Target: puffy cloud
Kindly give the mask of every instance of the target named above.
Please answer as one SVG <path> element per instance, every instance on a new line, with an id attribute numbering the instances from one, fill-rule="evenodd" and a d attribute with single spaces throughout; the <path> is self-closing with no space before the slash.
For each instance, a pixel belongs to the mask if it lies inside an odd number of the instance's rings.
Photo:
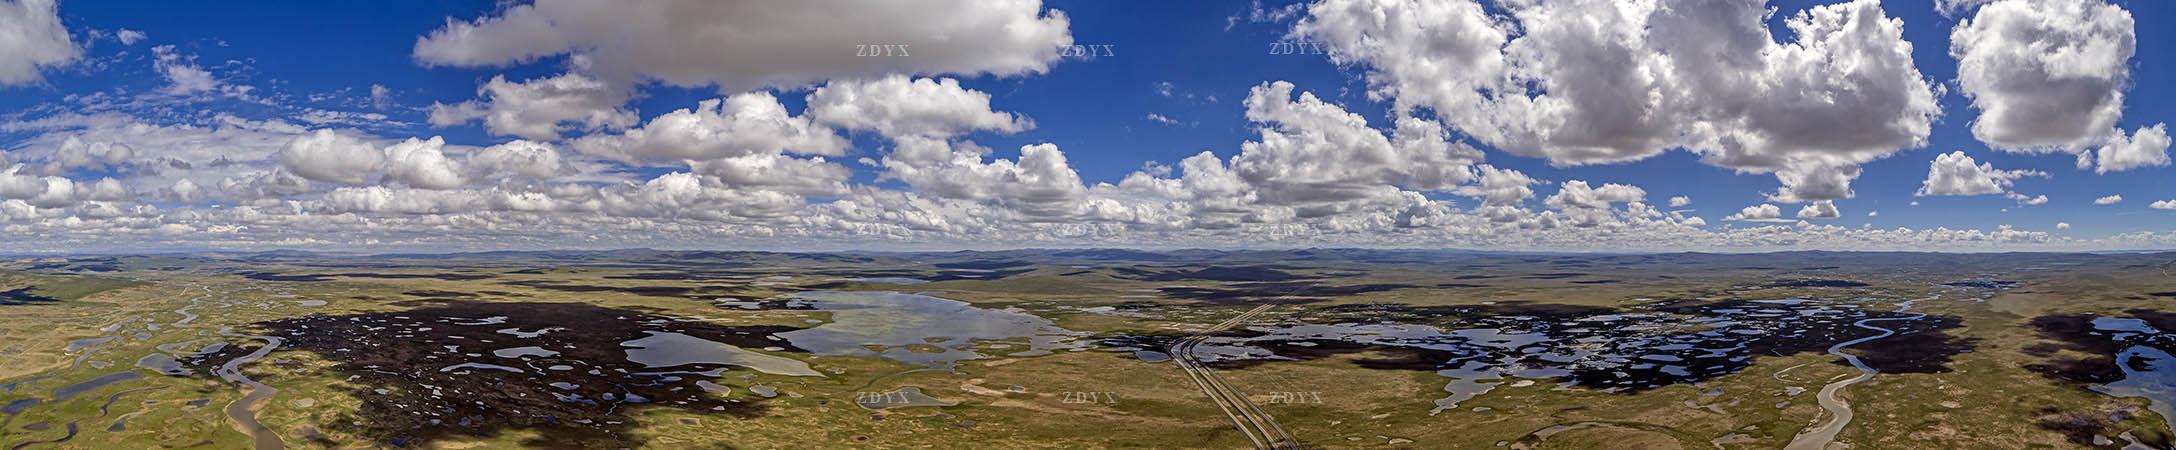
<path id="1" fill-rule="evenodd" d="M 611 86 L 581 74 L 568 74 L 516 83 L 497 76 L 478 89 L 479 99 L 450 105 L 433 103 L 427 120 L 434 126 L 453 126 L 481 118 L 488 132 L 496 135 L 511 135 L 533 140 L 558 140 L 563 132 L 573 130 L 621 129 L 638 122 L 636 112 L 619 107 L 628 99 L 627 88 Z M 379 99 L 377 87 L 373 86 L 373 97 Z"/>
<path id="2" fill-rule="evenodd" d="M 840 156 L 851 143 L 805 116 L 793 116 L 770 93 L 756 92 L 700 102 L 696 108 L 678 110 L 652 118 L 649 122 L 619 134 L 593 134 L 568 142 L 576 151 L 636 165 L 661 166 L 684 165 L 689 169 L 670 178 L 659 177 L 639 186 L 624 186 L 605 191 L 600 199 L 607 212 L 645 217 L 699 217 L 710 220 L 732 217 L 773 217 L 801 205 L 807 195 L 835 195 L 846 192 L 851 170 L 818 156 L 802 158 L 790 154 Z M 517 158 L 513 148 L 486 150 L 476 157 L 497 161 L 504 159 L 542 165 L 549 152 L 532 144 Z M 688 205 L 725 209 L 700 214 L 659 210 Z"/>
<path id="3" fill-rule="evenodd" d="M 679 86 L 715 85 L 727 93 L 766 87 L 794 88 L 833 78 L 872 78 L 888 74 L 1012 75 L 1044 72 L 1072 42 L 1065 13 L 1044 9 L 1039 0 L 972 1 L 968 0 L 875 4 L 844 0 L 811 0 L 782 4 L 741 1 L 674 0 L 633 3 L 601 3 L 577 0 L 544 0 L 507 8 L 496 15 L 468 21 L 453 21 L 415 42 L 414 57 L 423 64 L 468 67 L 505 65 L 570 54 L 591 73 L 624 86 L 648 78 Z M 871 44 L 905 46 L 897 56 L 868 56 Z"/>
<path id="4" fill-rule="evenodd" d="M 756 154 L 784 152 L 833 156 L 843 154 L 849 143 L 828 128 L 814 124 L 806 116 L 793 116 L 769 93 L 756 92 L 733 95 L 722 100 L 704 100 L 694 109 L 680 109 L 654 117 L 642 126 L 616 135 L 592 135 L 571 141 L 570 146 L 581 152 L 629 162 L 675 162 L 685 160 L 708 160 Z"/>
<path id="5" fill-rule="evenodd" d="M 1481 180 L 1477 188 L 1464 191 L 1465 195 L 1482 197 L 1485 206 L 1508 206 L 1520 203 L 1535 194 L 1529 186 L 1538 182 L 1520 171 L 1509 169 L 1500 169 L 1487 165 L 1479 165 L 1478 172 Z"/>
<path id="6" fill-rule="evenodd" d="M 1692 201 L 1688 196 L 1673 196 L 1668 200 L 1668 205 L 1673 208 L 1685 207 L 1690 205 Z"/>
<path id="7" fill-rule="evenodd" d="M 2059 230 L 2067 230 L 2071 227 L 2069 223 L 2065 222 L 2058 222 L 2055 227 Z"/>
<path id="8" fill-rule="evenodd" d="M 1466 135 L 1509 152 L 1569 165 L 1637 160 L 1671 148 L 1689 148 L 1709 164 L 1755 173 L 1778 172 L 1786 187 L 1775 196 L 1780 202 L 1847 199 L 1859 164 L 1925 144 L 1933 119 L 1940 115 L 1931 86 L 1912 64 L 1911 43 L 1901 38 L 1902 21 L 1885 16 L 1875 0 L 1812 7 L 1785 20 L 1795 41 L 1777 42 L 1764 23 L 1769 12 L 1759 0 L 1719 0 L 1692 7 L 1665 7 L 1653 2 L 1570 1 L 1509 3 L 1503 21 L 1471 0 L 1327 0 L 1309 5 L 1307 17 L 1295 25 L 1293 35 L 1326 43 L 1334 62 L 1365 67 L 1373 97 L 1392 100 L 1397 111 L 1426 108 Z"/>
<path id="9" fill-rule="evenodd" d="M 1631 205 L 1630 210 L 1636 213 L 1648 211 L 1643 202 L 1646 192 L 1639 187 L 1608 182 L 1598 187 L 1592 187 L 1584 180 L 1573 180 L 1562 183 L 1558 192 L 1545 199 L 1544 204 L 1552 209 L 1574 227 L 1597 227 L 1615 222 L 1616 213 L 1610 209 L 1613 203 L 1626 203 Z"/>
<path id="10" fill-rule="evenodd" d="M 2172 162 L 2167 152 L 2171 142 L 2164 124 L 2157 124 L 2151 127 L 2143 128 L 2129 136 L 2118 133 L 2111 137 L 2106 145 L 2099 150 L 2096 172 L 2102 173 L 2123 171 L 2137 168 L 2167 166 Z"/>
<path id="11" fill-rule="evenodd" d="M 778 190 L 804 195 L 836 195 L 847 191 L 846 183 L 852 174 L 850 168 L 826 161 L 823 157 L 800 158 L 774 153 L 745 155 L 705 161 L 690 161 L 690 169 L 696 173 L 712 176 L 726 184 L 746 188 L 751 187 Z"/>
<path id="12" fill-rule="evenodd" d="M 1797 212 L 1796 217 L 1802 219 L 1830 219 L 1839 218 L 1841 214 L 1832 201 L 1826 200 L 1811 202 L 1802 208 Z"/>
<path id="13" fill-rule="evenodd" d="M 532 177 L 549 177 L 559 173 L 564 168 L 560 156 L 556 150 L 548 144 L 518 139 L 513 141 L 487 147 L 471 154 L 467 161 L 467 166 L 475 176 L 486 178 L 510 175 L 516 175 Z"/>
<path id="14" fill-rule="evenodd" d="M 106 202 L 113 202 L 130 200 L 133 194 L 117 180 L 107 176 L 90 185 L 89 189 L 82 193 L 85 199 Z"/>
<path id="15" fill-rule="evenodd" d="M 412 138 L 385 148 L 384 173 L 386 181 L 397 181 L 411 187 L 438 190 L 457 188 L 467 183 L 462 165 L 443 154 L 444 140 L 435 136 L 428 140 Z"/>
<path id="16" fill-rule="evenodd" d="M 1068 217 L 1080 211 L 1087 189 L 1055 144 L 1021 146 L 1019 160 L 983 161 L 993 151 L 971 142 L 952 143 L 949 138 L 976 131 L 1010 133 L 1032 128 L 1032 122 L 1015 114 L 992 110 L 989 94 L 963 88 L 953 79 L 912 79 L 896 74 L 872 82 L 835 81 L 812 92 L 807 99 L 807 116 L 819 124 L 875 132 L 891 140 L 894 146 L 881 160 L 883 178 L 901 180 L 919 192 L 943 199 L 988 202 L 1037 221 Z M 844 181 L 845 173 L 833 178 Z"/>
<path id="17" fill-rule="evenodd" d="M 802 197 L 790 193 L 768 190 L 745 190 L 733 188 L 714 178 L 683 172 L 673 172 L 641 183 L 612 186 L 598 193 L 603 210 L 611 215 L 630 217 L 683 218 L 697 220 L 716 220 L 728 218 L 764 218 L 784 215 L 803 205 Z"/>
<path id="18" fill-rule="evenodd" d="M 1738 221 L 1777 221 L 1781 215 L 1781 209 L 1773 204 L 1760 204 L 1743 208 L 1740 212 L 1727 216 L 1725 220 Z"/>
<path id="19" fill-rule="evenodd" d="M 417 215 L 434 214 L 451 214 L 477 209 L 479 198 L 467 192 L 390 188 L 382 186 L 343 187 L 327 193 L 317 203 L 321 212 L 342 213 L 383 213 Z"/>
<path id="20" fill-rule="evenodd" d="M 49 174 L 56 174 L 79 168 L 98 168 L 119 165 L 135 157 L 135 151 L 125 143 L 105 142 L 86 142 L 75 136 L 69 136 L 55 153 L 49 157 L 44 171 Z"/>
<path id="21" fill-rule="evenodd" d="M 274 199 L 309 192 L 312 187 L 308 180 L 292 173 L 285 169 L 274 169 L 225 178 L 219 181 L 220 191 L 230 196 L 245 199 Z"/>
<path id="22" fill-rule="evenodd" d="M 321 129 L 312 133 L 295 137 L 287 143 L 277 155 L 278 163 L 285 169 L 308 180 L 352 184 L 363 184 L 383 166 L 385 156 L 379 149 L 359 138 L 339 134 L 329 129 Z"/>
<path id="23" fill-rule="evenodd" d="M 1254 211 L 1255 195 L 1249 185 L 1225 165 L 1224 161 L 1207 150 L 1179 161 L 1177 178 L 1169 178 L 1171 168 L 1157 167 L 1131 174 L 1117 185 L 1113 190 L 1139 197 L 1166 200 L 1181 205 L 1193 215 L 1183 220 L 1206 222 L 1208 226 L 1228 226 L 1230 217 Z"/>
<path id="24" fill-rule="evenodd" d="M 1476 179 L 1469 165 L 1483 157 L 1479 151 L 1463 144 L 1450 142 L 1439 123 L 1409 117 L 1400 119 L 1392 138 L 1370 127 L 1363 117 L 1321 100 L 1308 91 L 1293 96 L 1293 84 L 1280 81 L 1256 86 L 1246 100 L 1246 118 L 1262 125 L 1258 139 L 1241 144 L 1241 153 L 1230 161 L 1232 170 L 1261 191 L 1261 201 L 1284 205 L 1342 201 L 1365 197 L 1379 187 L 1393 185 L 1419 190 L 1447 191 Z"/>
<path id="25" fill-rule="evenodd" d="M 2176 199 L 2165 200 L 2155 201 L 2148 206 L 2153 209 L 2170 210 L 2176 210 Z"/>
<path id="26" fill-rule="evenodd" d="M 72 179 L 56 176 L 39 176 L 23 173 L 25 166 L 18 164 L 0 172 L 0 199 L 17 200 L 24 201 L 27 205 L 45 208 L 55 208 L 71 206 L 79 201 L 78 185 Z"/>
<path id="27" fill-rule="evenodd" d="M 1643 201 L 1646 192 L 1639 187 L 1612 183 L 1606 183 L 1599 187 L 1590 187 L 1586 181 L 1574 180 L 1564 182 L 1561 186 L 1559 192 L 1545 199 L 1544 204 L 1557 209 L 1590 208 L 1607 208 L 1613 203 L 1626 203 Z"/>
<path id="28" fill-rule="evenodd" d="M 2111 205 L 2123 201 L 2123 197 L 2120 195 L 2110 195 L 2095 199 L 2093 202 L 2096 205 Z"/>
<path id="29" fill-rule="evenodd" d="M 196 183 L 191 180 L 185 178 L 176 181 L 173 185 L 161 190 L 162 196 L 171 201 L 183 203 L 194 203 L 205 199 L 205 193 Z"/>
<path id="30" fill-rule="evenodd" d="M 1247 118 L 1258 125 L 1259 138 L 1242 143 L 1240 152 L 1225 162 L 1207 151 L 1181 161 L 1179 175 L 1174 178 L 1172 168 L 1152 164 L 1117 184 L 1092 186 L 1083 217 L 1157 229 L 1223 230 L 1258 225 L 1299 227 L 1343 233 L 1372 229 L 1393 230 L 1425 229 L 1465 221 L 1540 227 L 1563 225 L 1571 211 L 1536 214 L 1517 205 L 1533 195 L 1533 179 L 1520 172 L 1472 164 L 1482 156 L 1469 146 L 1452 141 L 1441 123 L 1409 116 L 1401 117 L 1389 135 L 1368 126 L 1366 120 L 1282 81 L 1257 86 L 1247 100 Z M 1483 198 L 1478 217 L 1461 215 L 1449 202 L 1428 198 L 1423 190 Z M 1582 209 L 1570 225 L 1601 225 L 1600 219 L 1617 217 L 1615 212 Z"/>
<path id="31" fill-rule="evenodd" d="M 1962 151 L 1954 151 L 1946 154 L 1939 155 L 1931 162 L 1928 175 L 1922 186 L 1914 195 L 1921 196 L 1960 196 L 1998 194 L 2006 192 L 2016 179 L 2029 176 L 2046 176 L 2045 173 L 2027 170 L 1996 170 L 1991 164 L 1979 163 Z"/>
<path id="32" fill-rule="evenodd" d="M 911 79 L 902 75 L 893 75 L 871 82 L 835 81 L 817 89 L 807 97 L 807 115 L 818 123 L 854 130 L 870 130 L 888 137 L 922 136 L 942 139 L 978 130 L 1011 133 L 1033 128 L 1033 122 L 1011 113 L 992 111 L 989 94 L 963 88 L 953 79 Z"/>
<path id="33" fill-rule="evenodd" d="M 0 220 L 11 221 L 26 221 L 41 218 L 39 208 L 19 199 L 8 199 L 0 202 Z"/>
<path id="34" fill-rule="evenodd" d="M 57 15 L 57 0 L 18 0 L 14 1 L 0 1 L 0 87 L 42 82 L 41 69 L 67 65 L 78 59 L 81 53 Z"/>
<path id="35" fill-rule="evenodd" d="M 42 208 L 60 208 L 83 205 L 90 203 L 122 201 L 130 199 L 133 193 L 114 178 L 102 178 L 96 182 L 82 183 L 69 178 L 56 176 L 37 176 L 19 173 L 23 166 L 17 165 L 5 171 L 0 171 L 0 199 L 19 200 L 30 206 Z"/>
<path id="36" fill-rule="evenodd" d="M 1768 196 L 1770 200 L 1788 203 L 1846 198 L 1851 198 L 1855 194 L 1849 184 L 1861 174 L 1862 169 L 1855 164 L 1826 161 L 1809 161 L 1791 165 L 1776 172 L 1776 176 L 1782 185 L 1777 192 Z"/>
<path id="37" fill-rule="evenodd" d="M 2126 9 L 2098 0 L 2005 0 L 1986 4 L 1971 18 L 1960 22 L 1951 34 L 1950 54 L 1958 60 L 1958 86 L 1981 113 L 1971 126 L 1975 137 L 1995 148 L 2014 151 L 2064 151 L 2077 154 L 2108 140 L 2121 116 L 2130 59 L 2135 51 L 2134 21 Z"/>
<path id="38" fill-rule="evenodd" d="M 223 180 L 293 181 L 298 182 L 235 186 L 243 193 L 296 192 L 306 184 L 292 174 L 283 175 L 294 180 L 263 177 L 264 172 L 280 165 L 278 154 L 298 137 L 312 134 L 309 129 L 276 120 L 266 121 L 245 120 L 219 113 L 200 123 L 160 123 L 114 114 L 63 114 L 34 121 L 11 122 L 5 125 L 30 137 L 17 142 L 15 152 L 42 172 L 48 175 L 77 174 L 85 168 L 98 175 L 112 176 L 133 192 L 164 198 L 165 192 L 179 181 L 187 180 L 199 189 L 197 201 L 226 198 Z M 267 191 L 253 187 L 287 186 Z M 341 129 L 342 134 L 360 133 Z"/>
<path id="39" fill-rule="evenodd" d="M 956 146 L 931 138 L 907 138 L 897 142 L 897 148 L 883 159 L 886 176 L 902 180 L 920 192 L 944 198 L 978 200 L 991 200 L 1001 205 L 1014 208 L 1036 217 L 1059 217 L 1071 214 L 1086 191 L 1080 180 L 1056 145 L 1042 144 L 1021 146 L 1019 161 L 998 160 L 986 163 L 982 160 L 992 151 L 969 142 Z"/>

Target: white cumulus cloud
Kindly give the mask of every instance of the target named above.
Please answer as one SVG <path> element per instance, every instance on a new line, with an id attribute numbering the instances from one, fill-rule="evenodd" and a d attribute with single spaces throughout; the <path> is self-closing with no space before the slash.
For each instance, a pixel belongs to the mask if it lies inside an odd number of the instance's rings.
<path id="1" fill-rule="evenodd" d="M 82 55 L 59 19 L 56 0 L 17 0 L 13 1 L 0 1 L 0 87 L 36 83 L 43 81 L 41 70 L 70 64 Z"/>
<path id="2" fill-rule="evenodd" d="M 423 64 L 470 67 L 507 65 L 560 55 L 574 55 L 590 73 L 624 87 L 648 78 L 679 86 L 717 86 L 726 93 L 768 87 L 795 88 L 834 78 L 872 78 L 888 74 L 1014 75 L 1045 72 L 1072 41 L 1068 18 L 1062 11 L 1044 9 L 1040 0 L 946 0 L 905 3 L 814 0 L 788 2 L 688 0 L 629 2 L 597 2 L 578 0 L 544 0 L 508 7 L 494 16 L 451 22 L 417 40 L 412 53 Z M 870 55 L 865 45 L 904 45 L 904 54 Z"/>
<path id="3" fill-rule="evenodd" d="M 487 131 L 495 135 L 510 135 L 532 140 L 550 141 L 559 139 L 563 132 L 574 130 L 618 129 L 633 125 L 638 119 L 634 111 L 620 107 L 629 95 L 624 88 L 614 87 L 583 75 L 570 73 L 521 82 L 509 82 L 503 77 L 495 77 L 477 90 L 481 99 L 452 104 L 432 104 L 428 120 L 433 126 L 453 126 L 482 118 Z M 385 97 L 382 87 L 373 85 L 373 99 L 382 102 Z"/>
<path id="4" fill-rule="evenodd" d="M 2007 192 L 2016 179 L 2031 176 L 2045 176 L 2045 173 L 2027 170 L 1998 170 L 1988 163 L 1978 163 L 1962 151 L 1955 151 L 1939 155 L 1931 161 L 1927 177 L 1922 186 L 1914 195 L 1919 196 L 1961 196 L 1999 194 Z"/>
<path id="5" fill-rule="evenodd" d="M 616 135 L 592 135 L 571 141 L 570 146 L 581 152 L 634 162 L 675 162 L 685 160 L 706 160 L 762 153 L 788 152 L 802 154 L 841 155 L 850 143 L 830 129 L 813 123 L 805 116 L 793 116 L 770 93 L 759 92 L 734 95 L 721 100 L 704 100 L 693 109 L 680 109 L 654 117 L 641 126 Z"/>
<path id="6" fill-rule="evenodd" d="M 1978 6 L 1976 15 L 1959 23 L 1951 34 L 1950 54 L 1958 60 L 1958 85 L 1980 113 L 1972 123 L 1973 136 L 1995 148 L 2015 152 L 2062 152 L 2077 155 L 2080 168 L 2096 164 L 2092 148 L 2100 146 L 2099 173 L 2166 164 L 2167 133 L 2158 125 L 2138 130 L 2129 136 L 2116 126 L 2122 114 L 2136 42 L 2134 18 L 2123 7 L 2100 0 L 2000 0 Z"/>
<path id="7" fill-rule="evenodd" d="M 385 178 L 389 181 L 397 181 L 412 187 L 437 190 L 453 189 L 464 185 L 468 182 L 464 175 L 465 170 L 460 163 L 449 158 L 443 153 L 444 139 L 435 136 L 427 140 L 412 138 L 385 148 Z"/>
<path id="8" fill-rule="evenodd" d="M 277 160 L 283 168 L 308 180 L 354 184 L 363 184 L 382 167 L 385 158 L 379 149 L 359 138 L 340 134 L 328 129 L 321 129 L 310 134 L 297 136 L 288 142 L 277 155 Z"/>
<path id="9" fill-rule="evenodd" d="M 1392 101 L 1396 110 L 1431 109 L 1454 129 L 1511 153 L 1545 158 L 1563 166 L 1642 159 L 1672 148 L 1688 148 L 1710 164 L 1752 173 L 1777 172 L 1784 186 L 1773 199 L 1788 202 L 1847 199 L 1857 165 L 1925 144 L 1933 120 L 1941 114 L 1931 84 L 1916 70 L 1901 20 L 1887 17 L 1876 0 L 1817 6 L 1785 18 L 1792 40 L 1781 41 L 1767 29 L 1768 8 L 1759 0 L 1718 1 L 1681 9 L 1656 3 L 1603 1 L 1509 2 L 1500 16 L 1470 0 L 1327 0 L 1311 4 L 1292 34 L 1325 44 L 1335 62 L 1365 68 L 1373 97 Z"/>
<path id="10" fill-rule="evenodd" d="M 1016 132 L 1032 128 L 1034 122 L 1014 114 L 992 110 L 989 94 L 963 88 L 954 79 L 910 79 L 900 74 L 869 82 L 835 81 L 817 89 L 807 97 L 807 115 L 822 124 L 853 130 L 870 130 L 888 137 L 919 136 L 937 138 L 947 138 L 972 131 Z"/>
<path id="11" fill-rule="evenodd" d="M 2119 133 L 2111 137 L 2107 144 L 2099 150 L 2096 171 L 2102 173 L 2123 171 L 2137 168 L 2167 166 L 2172 163 L 2167 151 L 2171 143 L 2164 124 L 2157 124 L 2151 127 L 2143 128 L 2131 135 L 2127 136 Z"/>
<path id="12" fill-rule="evenodd" d="M 1797 212 L 1796 217 L 1803 219 L 1832 219 L 1841 217 L 1841 213 L 1832 201 L 1826 200 L 1809 202 Z"/>
<path id="13" fill-rule="evenodd" d="M 1772 204 L 1760 204 L 1743 208 L 1740 212 L 1729 215 L 1725 220 L 1738 221 L 1774 221 L 1779 220 L 1781 213 L 1781 208 Z"/>

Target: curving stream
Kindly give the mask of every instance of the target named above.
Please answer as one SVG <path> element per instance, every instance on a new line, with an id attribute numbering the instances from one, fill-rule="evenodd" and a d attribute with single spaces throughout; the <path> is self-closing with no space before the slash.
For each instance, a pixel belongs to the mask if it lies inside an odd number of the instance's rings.
<path id="1" fill-rule="evenodd" d="M 1869 323 L 1881 321 L 1903 321 L 1914 320 L 1924 317 L 1925 313 L 1912 313 L 1905 317 L 1873 318 L 1857 321 L 1853 325 L 1860 328 L 1877 331 L 1878 334 L 1835 344 L 1828 349 L 1828 353 L 1842 358 L 1861 371 L 1860 375 L 1826 384 L 1819 392 L 1817 398 L 1819 404 L 1829 416 L 1829 420 L 1815 427 L 1802 431 L 1794 437 L 1784 450 L 1822 450 L 1835 440 L 1837 435 L 1854 419 L 1854 413 L 1847 401 L 1839 396 L 1850 386 L 1867 381 L 1874 377 L 1878 371 L 1863 363 L 1857 356 L 1842 351 L 1851 346 L 1886 338 L 1896 334 L 1896 330 L 1874 326 Z M 1907 312 L 1916 300 L 1901 302 L 1897 312 Z"/>
<path id="2" fill-rule="evenodd" d="M 255 414 L 258 405 L 276 395 L 277 389 L 251 379 L 240 373 L 241 366 L 257 361 L 282 345 L 283 339 L 279 337 L 247 335 L 236 333 L 229 327 L 222 327 L 218 333 L 223 336 L 257 339 L 265 341 L 266 345 L 247 355 L 230 360 L 215 372 L 226 381 L 244 386 L 245 395 L 226 406 L 225 411 L 236 430 L 251 436 L 256 450 L 279 450 L 284 448 L 284 443 L 276 433 L 258 421 Z"/>
<path id="3" fill-rule="evenodd" d="M 173 311 L 184 316 L 184 317 L 171 324 L 175 326 L 186 326 L 198 319 L 199 316 L 191 311 L 199 307 L 202 300 L 209 297 L 213 294 L 208 287 L 199 285 L 197 287 L 205 291 L 205 294 L 189 299 L 187 305 Z"/>

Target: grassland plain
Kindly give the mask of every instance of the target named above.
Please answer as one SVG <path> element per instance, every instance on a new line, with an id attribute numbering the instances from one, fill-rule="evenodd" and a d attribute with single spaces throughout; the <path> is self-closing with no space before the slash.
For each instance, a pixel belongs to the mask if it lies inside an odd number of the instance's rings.
<path id="1" fill-rule="evenodd" d="M 1898 334 L 1845 349 L 1881 371 L 1839 395 L 1856 415 L 1836 439 L 1852 448 L 2167 448 L 2170 428 L 2149 399 L 2104 395 L 2078 373 L 2123 377 L 2105 346 L 2044 325 L 2059 317 L 2147 318 L 2176 308 L 2170 255 L 1789 253 L 1753 255 L 1552 255 L 1312 250 L 1243 252 L 1034 251 L 927 254 L 806 254 L 634 251 L 352 256 L 291 253 L 39 258 L 0 264 L 0 288 L 39 298 L 0 306 L 0 448 L 251 448 L 250 420 L 289 448 L 1238 448 L 1249 444 L 1214 403 L 1161 353 L 1170 342 L 1262 303 L 1279 305 L 1266 315 L 1209 340 L 1207 363 L 1306 446 L 1328 448 L 1777 448 L 1831 417 L 1815 399 L 1824 384 L 1861 374 L 1826 349 L 1890 326 Z M 695 362 L 652 367 L 639 340 L 662 332 L 710 343 L 665 355 Z M 908 387 L 934 401 L 892 404 Z M 248 381 L 269 386 L 267 398 L 245 398 Z"/>

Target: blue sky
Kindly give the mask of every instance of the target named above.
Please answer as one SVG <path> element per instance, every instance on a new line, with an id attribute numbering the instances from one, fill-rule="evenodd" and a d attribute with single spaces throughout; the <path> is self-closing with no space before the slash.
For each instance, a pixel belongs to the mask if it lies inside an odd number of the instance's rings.
<path id="1" fill-rule="evenodd" d="M 856 68 L 790 85 L 719 82 L 672 83 L 633 67 L 618 82 L 611 67 L 583 67 L 608 49 L 560 51 L 482 63 L 430 61 L 417 44 L 440 30 L 507 14 L 507 7 L 493 2 L 247 2 L 61 1 L 56 14 L 78 56 L 66 62 L 35 65 L 38 80 L 0 86 L 1 117 L 0 145 L 26 174 L 53 161 L 68 136 L 86 142 L 118 122 L 160 126 L 216 127 L 223 116 L 335 130 L 379 148 L 410 137 L 444 136 L 447 156 L 459 159 L 527 136 L 496 132 L 479 121 L 432 125 L 431 106 L 484 100 L 478 88 L 496 77 L 519 83 L 567 74 L 585 75 L 622 89 L 637 123 L 590 128 L 568 123 L 555 146 L 571 166 L 561 174 L 595 188 L 695 170 L 693 163 L 615 159 L 575 146 L 577 137 L 611 135 L 698 102 L 745 92 L 769 92 L 794 116 L 810 114 L 805 96 L 828 83 L 898 76 L 955 79 L 963 89 L 988 96 L 988 110 L 1032 119 L 1033 128 L 1014 131 L 968 126 L 945 141 L 954 147 L 970 141 L 990 149 L 987 162 L 1021 161 L 1023 145 L 1056 144 L 1090 200 L 1096 183 L 1118 184 L 1151 162 L 1169 166 L 1204 150 L 1230 161 L 1268 125 L 1247 119 L 1245 100 L 1261 85 L 1285 80 L 1389 134 L 1398 115 L 1393 99 L 1368 96 L 1372 81 L 1393 61 L 1354 54 L 1342 66 L 1323 54 L 1269 54 L 1272 43 L 1322 37 L 1294 30 L 1330 2 L 1160 2 L 1051 0 L 1027 3 L 1030 19 L 1063 16 L 1063 33 L 1075 45 L 1108 46 L 1109 56 L 1042 58 L 1029 69 Z M 2078 167 L 2072 154 L 2003 152 L 1976 138 L 1970 126 L 1981 113 L 1960 83 L 1950 37 L 1960 23 L 1991 7 L 1963 1 L 1948 14 L 1925 2 L 1889 1 L 1879 11 L 1902 22 L 1912 65 L 1934 91 L 1939 113 L 1922 145 L 1895 149 L 1861 163 L 1849 197 L 1833 199 L 1842 217 L 1806 223 L 1840 228 L 1996 230 L 2003 226 L 2048 233 L 2026 244 L 2066 243 L 2076 247 L 2131 247 L 2098 240 L 2125 233 L 2169 233 L 2176 211 L 2150 208 L 2153 201 L 2176 199 L 2175 167 L 2152 165 L 2105 173 Z M 1544 214 L 1542 202 L 1568 180 L 1635 185 L 1646 204 L 1702 220 L 1689 228 L 1710 233 L 1766 226 L 1789 227 L 1800 204 L 1776 201 L 1779 179 L 1771 174 L 1703 162 L 1694 151 L 1668 150 L 1627 162 L 1582 164 L 1564 159 L 1514 155 L 1454 124 L 1447 134 L 1484 152 L 1481 164 L 1517 171 L 1537 181 L 1523 207 Z M 102 177 L 120 180 L 131 198 L 83 199 L 123 210 L 140 203 L 158 212 L 130 211 L 136 231 L 180 222 L 193 232 L 142 236 L 180 246 L 357 245 L 352 241 L 304 232 L 204 234 L 224 218 L 183 218 L 188 210 L 327 201 L 332 190 L 369 188 L 415 189 L 389 176 L 350 183 L 325 183 L 272 200 L 230 194 L 194 199 L 156 195 L 171 178 L 136 182 L 142 161 L 49 169 L 40 175 L 67 178 L 85 189 Z M 665 237 L 663 246 L 772 247 L 780 234 L 855 247 L 947 246 L 999 229 L 885 232 L 837 237 L 814 231 L 805 218 L 825 212 L 787 211 L 739 218 L 683 218 L 680 213 L 632 214 L 723 223 L 704 227 L 735 230 L 687 238 L 660 222 L 638 228 Z M 2123 61 L 2121 115 L 2113 127 L 2128 134 L 2176 117 L 2165 99 L 2176 76 L 2165 60 L 2176 40 L 2161 23 L 2176 17 L 2176 4 L 2115 1 L 2134 21 L 2135 56 Z M 993 208 L 1013 208 L 1021 201 L 998 194 L 944 195 L 883 163 L 901 138 L 883 130 L 837 128 L 852 145 L 831 155 L 786 149 L 783 154 L 835 163 L 850 172 L 840 190 L 792 193 L 805 209 L 855 197 L 858 189 L 908 193 Z M 2017 178 L 2003 191 L 2049 198 L 2045 204 L 2027 205 L 1999 194 L 1918 196 L 1935 156 L 1956 150 L 1996 169 L 2045 172 Z M 1174 236 L 1169 228 L 1123 222 L 1131 236 L 1076 229 L 1007 246 L 1146 245 L 1269 246 L 1310 244 Z M 428 208 L 388 217 L 383 242 L 417 246 L 444 239 L 488 246 L 495 236 L 419 225 L 419 215 L 455 216 L 453 210 Z M 169 54 L 210 74 L 219 87 L 162 97 L 155 94 L 176 84 L 159 60 Z M 1798 12 L 1839 1 L 1776 1 L 1762 24 L 1782 43 L 1796 39 L 1785 23 Z M 1391 183 L 1456 211 L 1478 212 L 1483 197 L 1451 187 L 1424 188 Z M 49 202 L 38 215 L 16 217 L 9 226 L 62 233 L 47 221 L 84 216 L 84 205 Z M 521 246 L 585 245 L 580 231 L 522 236 Z M 1742 207 L 1780 205 L 1783 214 L 1771 223 L 1725 220 Z M 763 60 L 741 64 L 716 55 L 688 54 L 737 74 L 762 70 Z M 275 167 L 290 138 L 264 136 L 257 156 Z M 1077 214 L 1054 218 L 987 213 L 1027 223 L 1098 224 Z M 1434 241 L 1398 239 L 1396 245 L 1489 246 L 1488 241 L 1454 237 Z M 1503 5 L 1481 2 L 1502 23 L 1528 20 Z M 311 112 L 361 114 L 317 124 L 298 118 Z M 704 179 L 731 196 L 752 196 L 753 188 Z M 111 240 L 85 235 L 60 246 L 111 246 Z M 1326 240 L 1321 245 L 1367 245 L 1365 234 Z M 132 144 L 137 159 L 149 159 L 163 149 Z M 1689 207 L 1661 208 L 1672 196 L 1690 196 Z M 203 174 L 203 180 L 248 178 L 248 173 Z M 381 213 L 330 208 L 315 215 Z M 116 37 L 124 29 L 144 36 L 129 44 Z M 2121 194 L 2120 203 L 2096 206 L 2095 198 Z M 1522 236 L 1514 246 L 1555 247 Z M 480 174 L 458 189 L 484 189 Z"/>

